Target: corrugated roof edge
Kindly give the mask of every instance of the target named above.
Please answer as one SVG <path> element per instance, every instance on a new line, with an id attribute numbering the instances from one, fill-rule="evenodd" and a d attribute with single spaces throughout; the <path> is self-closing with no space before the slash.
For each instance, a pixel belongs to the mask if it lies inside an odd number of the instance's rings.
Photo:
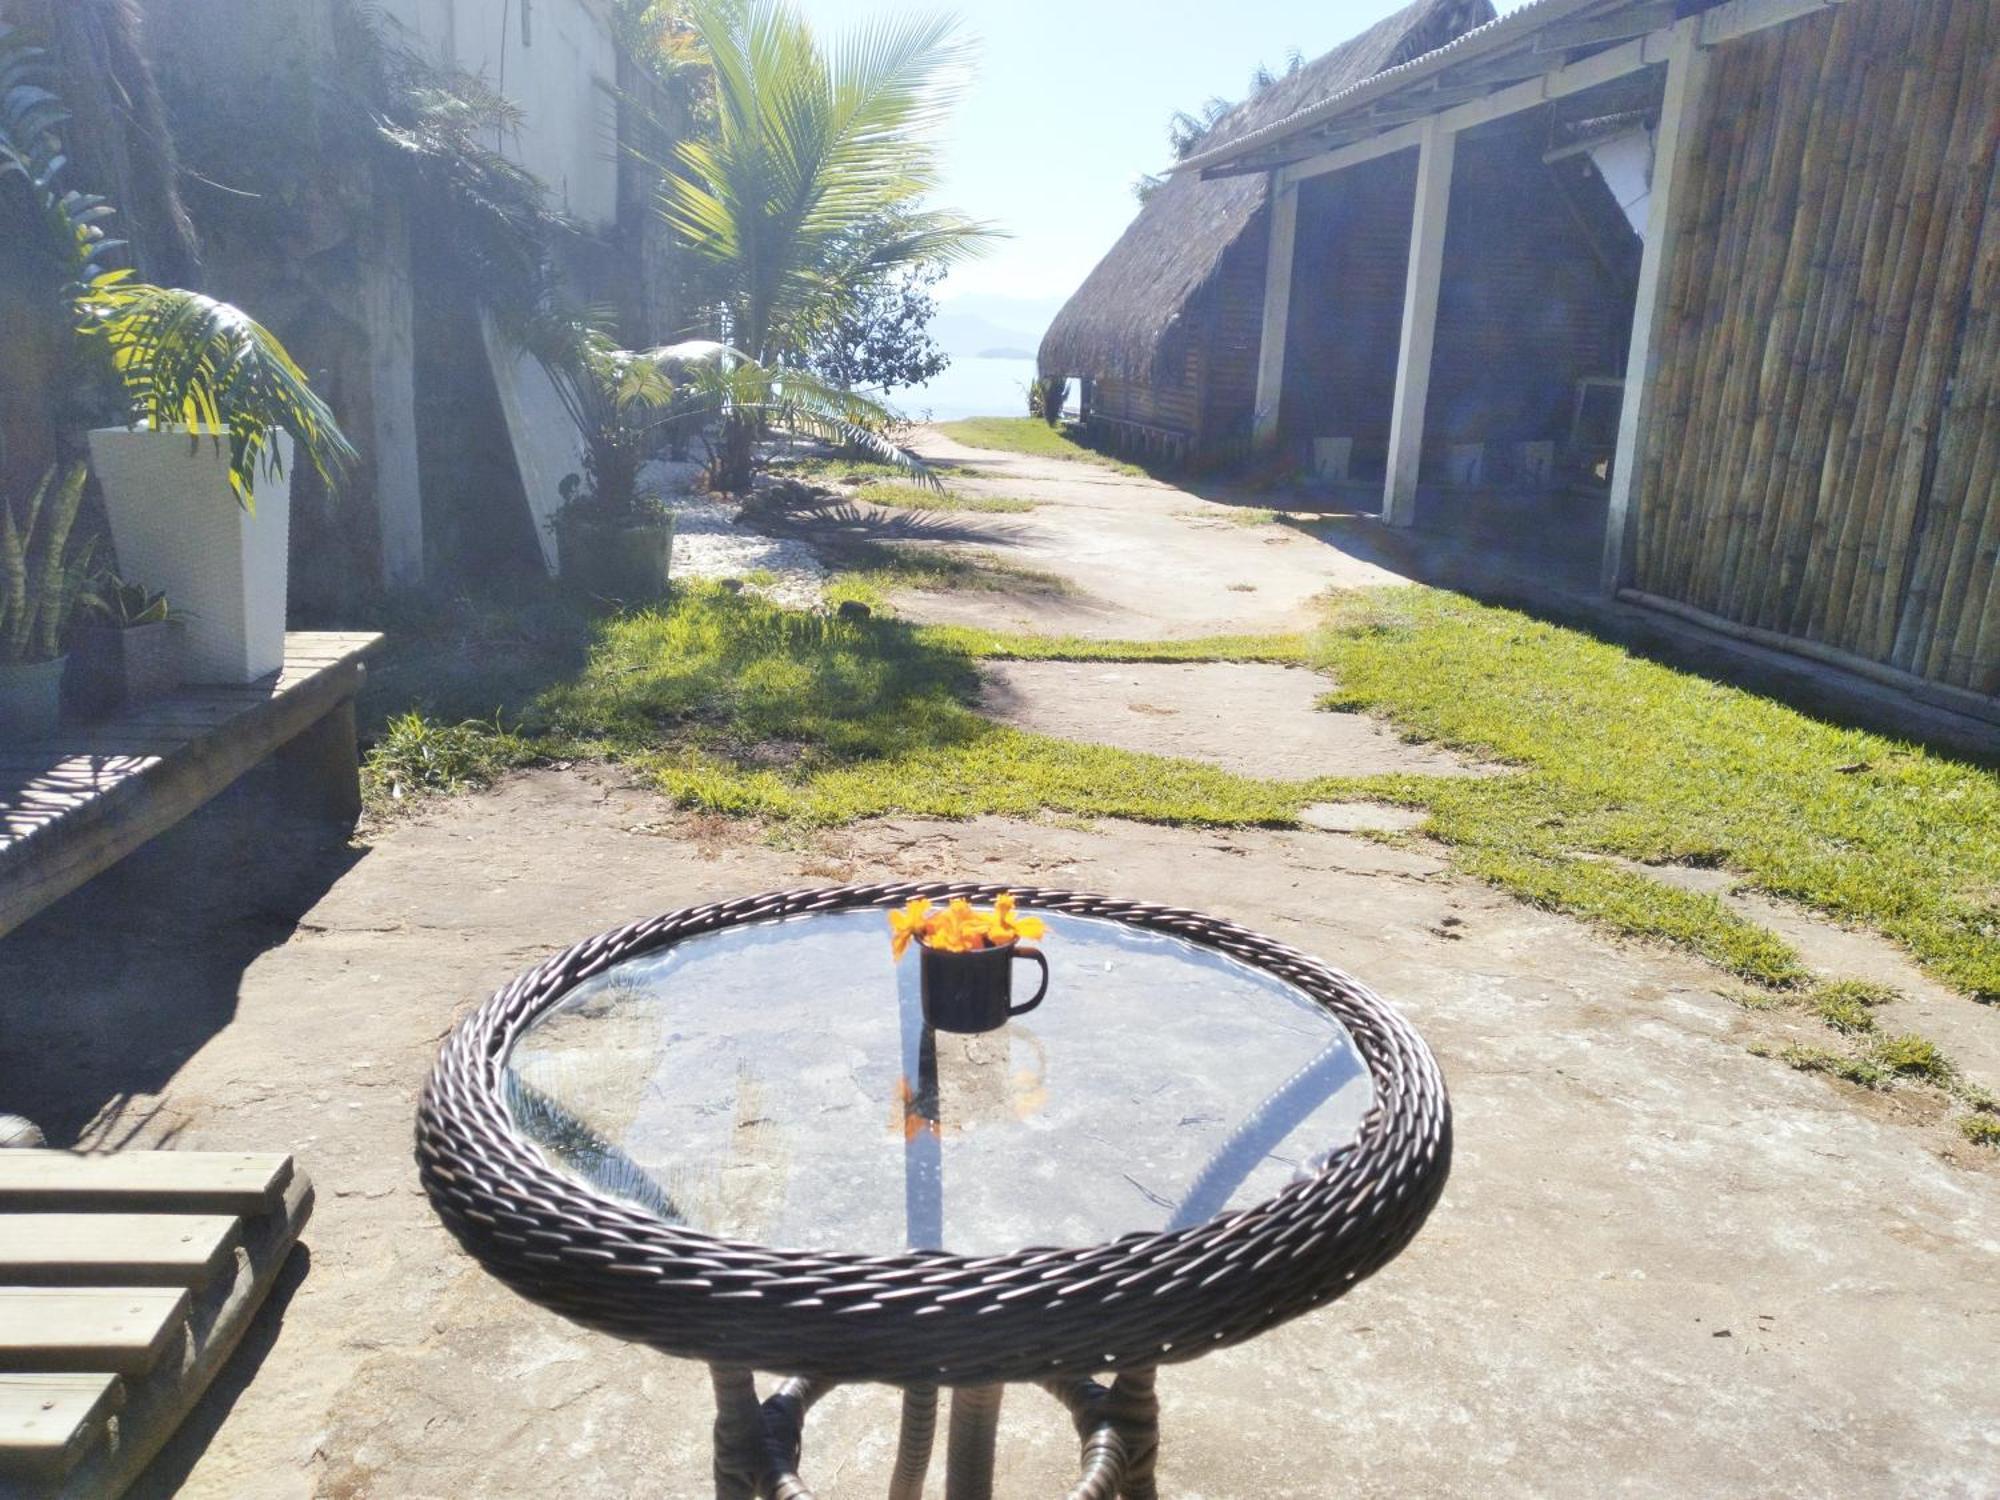
<path id="1" fill-rule="evenodd" d="M 1382 72 L 1210 152 L 1199 154 L 1171 167 L 1173 173 L 1191 173 L 1230 163 L 1264 146 L 1335 117 L 1442 70 L 1515 42 L 1543 26 L 1601 4 L 1604 0 L 1529 0 L 1528 4 L 1400 66 Z M 1643 4 L 1646 0 L 1626 0 L 1626 6 L 1604 6 L 1605 13 Z"/>

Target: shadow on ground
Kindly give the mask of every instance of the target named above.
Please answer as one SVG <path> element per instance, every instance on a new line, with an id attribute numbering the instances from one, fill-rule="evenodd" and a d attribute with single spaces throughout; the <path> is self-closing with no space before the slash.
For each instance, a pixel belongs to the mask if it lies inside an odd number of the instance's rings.
<path id="1" fill-rule="evenodd" d="M 116 1149 L 144 1135 L 155 1146 L 178 1135 L 179 1125 L 154 1104 L 185 1063 L 233 1021 L 244 974 L 262 955 L 291 939 L 303 915 L 365 855 L 336 832 L 285 813 L 277 779 L 268 765 L 0 942 L 0 1108 L 40 1124 L 52 1145 Z"/>

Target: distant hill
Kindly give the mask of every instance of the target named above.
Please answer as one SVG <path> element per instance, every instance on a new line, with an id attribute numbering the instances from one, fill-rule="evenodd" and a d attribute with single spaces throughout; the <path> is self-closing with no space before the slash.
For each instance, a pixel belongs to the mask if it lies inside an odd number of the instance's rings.
<path id="1" fill-rule="evenodd" d="M 1061 304 L 1060 298 L 1026 299 L 975 293 L 943 300 L 930 326 L 931 337 L 949 354 L 961 358 L 1032 358 Z"/>

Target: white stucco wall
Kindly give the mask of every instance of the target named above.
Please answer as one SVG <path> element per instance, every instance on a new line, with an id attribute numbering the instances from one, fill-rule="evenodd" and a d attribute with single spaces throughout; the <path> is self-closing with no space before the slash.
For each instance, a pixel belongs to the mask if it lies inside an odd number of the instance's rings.
<path id="1" fill-rule="evenodd" d="M 504 153 L 547 184 L 553 204 L 590 227 L 612 226 L 617 214 L 616 112 L 614 92 L 618 63 L 609 15 L 601 0 L 379 0 L 379 12 L 399 24 L 419 43 L 419 50 L 479 77 L 509 98 L 523 113 L 522 127 L 499 144 Z"/>

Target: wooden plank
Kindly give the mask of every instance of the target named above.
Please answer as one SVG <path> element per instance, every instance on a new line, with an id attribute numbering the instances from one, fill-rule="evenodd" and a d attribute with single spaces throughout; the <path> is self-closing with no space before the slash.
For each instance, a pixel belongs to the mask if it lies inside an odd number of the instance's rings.
<path id="1" fill-rule="evenodd" d="M 1409 526 L 1414 520 L 1457 137 L 1434 120 L 1427 123 L 1419 159 L 1398 364 L 1383 507 L 1383 518 L 1392 525 Z"/>
<path id="2" fill-rule="evenodd" d="M 294 1169 L 290 1155 L 132 1150 L 109 1154 L 84 1154 L 58 1150 L 13 1150 L 0 1153 L 0 1212 L 61 1212 L 114 1211 L 257 1215 L 278 1208 Z"/>
<path id="3" fill-rule="evenodd" d="M 0 1285 L 63 1285 L 206 1286 L 228 1266 L 241 1224 L 235 1216 L 158 1213 L 0 1213 Z"/>
<path id="4" fill-rule="evenodd" d="M 1664 272 L 1672 263 L 1682 214 L 1675 198 L 1677 181 L 1684 176 L 1689 144 L 1688 125 L 1697 106 L 1707 72 L 1707 55 L 1695 47 L 1692 29 L 1684 27 L 1675 34 L 1676 49 L 1668 61 L 1659 126 L 1655 135 L 1653 178 L 1617 440 L 1614 451 L 1605 546 L 1601 567 L 1601 587 L 1610 596 L 1628 583 L 1633 544 L 1632 527 L 1640 454 L 1654 390 L 1667 302 L 1661 294 Z"/>
<path id="5" fill-rule="evenodd" d="M 118 1444 L 94 1448 L 48 1500 L 94 1500 L 121 1493 L 149 1462 L 193 1408 L 242 1337 L 278 1277 L 311 1212 L 314 1197 L 308 1176 L 297 1171 L 286 1190 L 282 1211 L 248 1222 L 230 1273 L 194 1299 L 185 1354 L 128 1385 L 128 1398 L 120 1417 Z"/>
<path id="6" fill-rule="evenodd" d="M 0 1478 L 56 1480 L 78 1464 L 94 1444 L 107 1417 L 122 1404 L 122 1384 L 115 1374 L 0 1375 Z"/>
<path id="7" fill-rule="evenodd" d="M 190 1296 L 186 1288 L 112 1287 L 62 1288 L 0 1287 L 0 1369 L 23 1373 L 104 1372 L 138 1377 L 151 1371 L 186 1324 Z"/>
<path id="8" fill-rule="evenodd" d="M 206 733 L 137 776 L 126 777 L 54 823 L 0 843 L 0 936 L 191 813 L 284 743 L 300 734 L 358 691 L 364 672 L 355 661 L 315 676 L 308 683 Z"/>
<path id="9" fill-rule="evenodd" d="M 1267 449 L 1278 437 L 1296 235 L 1298 203 L 1298 187 L 1274 180 L 1270 186 L 1269 234 L 1265 294 L 1253 422 L 1253 446 Z"/>

